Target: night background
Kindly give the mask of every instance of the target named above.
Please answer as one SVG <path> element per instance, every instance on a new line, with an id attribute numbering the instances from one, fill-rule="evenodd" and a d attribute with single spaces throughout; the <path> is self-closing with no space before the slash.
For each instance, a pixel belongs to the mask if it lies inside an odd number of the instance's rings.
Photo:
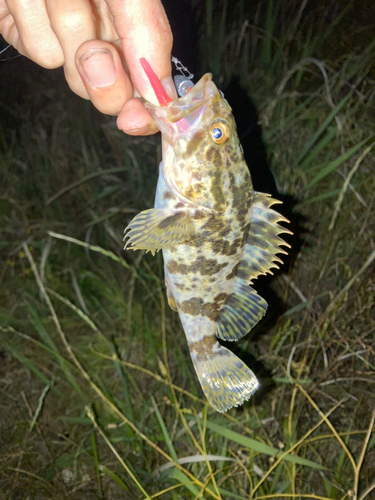
<path id="1" fill-rule="evenodd" d="M 231 105 L 255 190 L 269 193 L 284 203 L 276 208 L 290 220 L 294 235 L 284 237 L 292 247 L 279 270 L 254 282 L 254 287 L 269 304 L 267 315 L 245 338 L 227 346 L 249 365 L 260 380 L 260 389 L 244 406 L 219 415 L 207 403 L 197 381 L 179 318 L 166 303 L 162 255 L 123 251 L 123 231 L 135 214 L 153 206 L 161 150 L 159 137 L 128 137 L 117 129 L 114 117 L 104 116 L 69 90 L 61 69 L 46 71 L 9 48 L 0 57 L 0 498 L 16 500 L 75 499 L 249 499 L 278 498 L 375 500 L 375 222 L 375 8 L 372 1 L 254 1 L 163 1 L 175 39 L 173 54 L 198 78 L 209 71 Z M 0 37 L 0 51 L 8 45 Z"/>

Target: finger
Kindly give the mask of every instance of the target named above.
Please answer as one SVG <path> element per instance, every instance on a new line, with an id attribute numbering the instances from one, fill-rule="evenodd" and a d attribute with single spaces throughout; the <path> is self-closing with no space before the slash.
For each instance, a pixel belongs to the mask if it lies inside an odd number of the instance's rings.
<path id="1" fill-rule="evenodd" d="M 0 0 L 0 32 L 2 36 L 5 40 L 7 42 L 18 50 L 17 47 L 19 43 L 19 34 L 12 15 L 10 14 L 7 6 L 4 0 L 2 1 Z"/>
<path id="2" fill-rule="evenodd" d="M 81 45 L 77 51 L 75 61 L 77 70 L 89 97 L 97 109 L 103 113 L 113 115 L 117 115 L 125 104 L 133 95 L 133 87 L 122 65 L 121 59 L 117 49 L 109 43 L 99 40 L 92 40 Z"/>
<path id="3" fill-rule="evenodd" d="M 64 64 L 64 54 L 57 38 L 51 28 L 44 0 L 7 0 L 7 5 L 11 18 L 6 18 L 6 34 L 5 38 L 22 54 L 28 57 L 41 66 L 48 68 L 55 68 Z M 11 24 L 11 19 L 14 21 L 14 25 Z"/>
<path id="4" fill-rule="evenodd" d="M 75 59 L 76 51 L 82 44 L 88 40 L 94 40 L 97 38 L 96 29 L 96 21 L 89 0 L 50 0 L 47 4 L 47 10 L 50 18 L 51 26 L 63 50 L 65 62 L 64 65 L 65 76 L 68 84 L 75 93 L 82 97 L 88 97 L 85 87 L 77 70 Z"/>
<path id="5" fill-rule="evenodd" d="M 120 112 L 116 122 L 119 129 L 130 135 L 138 136 L 139 135 L 150 135 L 159 132 L 150 113 L 148 112 L 139 98 L 133 98 L 126 102 L 126 103 Z"/>
<path id="6" fill-rule="evenodd" d="M 145 57 L 173 99 L 176 97 L 171 76 L 171 62 L 170 58 L 173 39 L 169 24 L 163 6 L 159 0 L 116 0 L 106 0 L 112 15 L 114 24 L 121 41 L 124 54 L 132 82 L 142 97 L 151 102 L 158 104 L 155 95 L 139 61 L 141 57 Z"/>
<path id="7" fill-rule="evenodd" d="M 113 19 L 108 7 L 107 3 L 103 0 L 91 0 L 95 5 L 96 13 L 96 17 L 98 21 L 97 28 L 98 34 L 97 38 L 106 41 L 114 42 L 120 40 L 113 24 Z"/>

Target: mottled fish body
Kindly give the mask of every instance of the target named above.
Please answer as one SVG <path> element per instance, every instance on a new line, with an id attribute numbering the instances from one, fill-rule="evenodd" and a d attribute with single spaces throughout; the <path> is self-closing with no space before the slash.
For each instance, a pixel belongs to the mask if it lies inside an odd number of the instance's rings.
<path id="1" fill-rule="evenodd" d="M 187 94 L 162 107 L 146 104 L 162 133 L 163 159 L 160 168 L 154 209 L 144 211 L 135 217 L 126 229 L 127 247 L 132 249 L 163 250 L 168 301 L 173 310 L 178 311 L 185 333 L 194 367 L 208 401 L 219 413 L 242 404 L 257 390 L 258 382 L 252 371 L 232 352 L 219 344 L 217 338 L 229 341 L 239 340 L 265 315 L 267 304 L 250 285 L 257 276 L 265 274 L 281 260 L 275 254 L 284 252 L 279 245 L 288 245 L 277 235 L 288 231 L 277 223 L 287 220 L 269 207 L 278 202 L 265 194 L 254 192 L 230 107 L 213 82 L 210 74 L 206 74 Z"/>

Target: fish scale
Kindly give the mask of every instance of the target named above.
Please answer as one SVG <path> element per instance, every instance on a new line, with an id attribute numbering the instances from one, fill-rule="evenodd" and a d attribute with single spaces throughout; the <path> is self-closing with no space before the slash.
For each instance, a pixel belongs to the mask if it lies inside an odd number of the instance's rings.
<path id="1" fill-rule="evenodd" d="M 203 390 L 210 404 L 220 413 L 244 403 L 258 387 L 256 376 L 238 357 L 218 342 L 218 338 L 227 341 L 238 341 L 263 317 L 267 309 L 267 303 L 250 285 L 259 275 L 269 273 L 282 260 L 275 254 L 287 252 L 279 246 L 288 246 L 278 234 L 291 232 L 278 223 L 288 221 L 270 207 L 278 201 L 265 194 L 254 191 L 229 105 L 212 81 L 211 75 L 207 74 L 184 96 L 171 102 L 167 96 L 163 96 L 161 107 L 145 103 L 162 133 L 163 160 L 160 166 L 154 209 L 144 211 L 137 215 L 125 230 L 126 248 L 148 250 L 154 253 L 162 248 L 163 253 L 168 302 L 173 310 L 178 312 L 186 337 L 194 367 Z"/>

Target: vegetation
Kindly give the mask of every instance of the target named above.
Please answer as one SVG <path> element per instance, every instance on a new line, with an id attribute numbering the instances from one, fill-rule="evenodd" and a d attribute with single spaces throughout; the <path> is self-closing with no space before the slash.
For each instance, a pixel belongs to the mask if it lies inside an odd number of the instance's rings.
<path id="1" fill-rule="evenodd" d="M 222 415 L 211 409 L 203 398 L 194 373 L 178 317 L 166 304 L 161 255 L 122 251 L 122 231 L 134 214 L 152 205 L 160 156 L 159 138 L 130 138 L 118 132 L 112 119 L 101 116 L 62 85 L 60 72 L 43 72 L 27 61 L 22 61 L 24 75 L 1 80 L 0 155 L 1 182 L 0 361 L 0 492 L 12 499 L 217 499 L 374 499 L 375 420 L 375 319 L 374 242 L 375 188 L 374 161 L 375 45 L 367 29 L 355 26 L 355 3 L 341 13 L 328 1 L 315 7 L 308 2 L 238 2 L 234 5 L 206 0 L 194 5 L 204 27 L 201 43 L 202 70 L 211 70 L 223 89 L 235 75 L 257 106 L 269 163 L 294 232 L 292 255 L 273 279 L 261 279 L 255 284 L 271 305 L 266 319 L 234 348 L 259 376 L 262 388 L 246 406 Z M 7 61 L 7 72 L 17 71 L 19 60 Z"/>

